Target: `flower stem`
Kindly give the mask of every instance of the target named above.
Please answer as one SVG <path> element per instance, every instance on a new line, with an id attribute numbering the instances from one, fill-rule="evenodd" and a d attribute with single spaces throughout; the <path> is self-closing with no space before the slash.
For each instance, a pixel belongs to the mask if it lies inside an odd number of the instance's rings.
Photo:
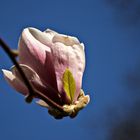
<path id="1" fill-rule="evenodd" d="M 23 80 L 29 91 L 29 95 L 27 95 L 26 100 L 27 102 L 31 102 L 33 98 L 34 95 L 38 95 L 36 96 L 43 100 L 49 105 L 57 109 L 62 112 L 64 112 L 63 107 L 56 103 L 45 95 L 39 91 L 33 88 L 31 84 L 23 71 L 18 63 L 15 58 L 15 55 L 5 42 L 0 38 L 0 45 L 9 57 L 13 63 L 16 67 L 20 74 Z"/>

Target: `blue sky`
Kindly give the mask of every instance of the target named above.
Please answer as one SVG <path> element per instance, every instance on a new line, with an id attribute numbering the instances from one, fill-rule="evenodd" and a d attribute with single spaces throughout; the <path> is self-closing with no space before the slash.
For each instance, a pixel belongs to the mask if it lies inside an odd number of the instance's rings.
<path id="1" fill-rule="evenodd" d="M 38 0 L 34 1 L 30 0 L 26 0 L 22 1 L 16 0 L 11 1 L 7 0 L 1 0 L 0 13 L 0 36 L 8 43 L 10 47 L 16 49 L 19 37 L 24 27 L 35 27 L 43 31 L 47 28 L 55 30 L 61 33 L 76 36 L 85 44 L 86 58 L 86 68 L 83 80 L 83 88 L 85 92 L 91 96 L 91 102 L 76 118 L 72 120 L 68 118 L 59 121 L 54 119 L 48 115 L 47 110 L 40 107 L 33 103 L 29 105 L 24 102 L 24 98 L 9 86 L 4 79 L 0 71 L 0 75 L 0 139 L 4 140 L 15 139 L 25 140 L 29 139 L 30 140 L 65 139 L 69 140 L 73 139 L 82 140 L 88 139 L 89 140 L 109 140 L 112 130 L 112 126 L 114 125 L 131 113 L 136 94 L 132 94 L 134 91 L 127 86 L 127 75 L 132 74 L 140 63 L 140 58 L 139 54 L 140 50 L 140 42 L 139 38 L 140 34 L 139 23 L 139 18 L 134 10 L 136 2 L 128 5 L 123 9 L 118 3 L 114 3 L 109 0 L 70 0 L 72 1 L 62 0 L 57 1 L 51 0 Z M 0 49 L 0 69 L 8 69 L 13 65 L 4 52 Z"/>

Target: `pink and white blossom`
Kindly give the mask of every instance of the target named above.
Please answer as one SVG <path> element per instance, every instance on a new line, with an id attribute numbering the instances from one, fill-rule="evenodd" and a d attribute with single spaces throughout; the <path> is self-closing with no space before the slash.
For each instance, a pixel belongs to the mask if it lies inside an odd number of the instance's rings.
<path id="1" fill-rule="evenodd" d="M 85 59 L 84 44 L 79 41 L 76 37 L 60 34 L 52 30 L 48 29 L 46 31 L 42 32 L 40 30 L 33 28 L 25 28 L 22 33 L 20 37 L 18 47 L 19 55 L 18 61 L 20 65 L 20 66 L 35 89 L 36 89 L 41 92 L 55 102 L 60 105 L 69 104 L 70 102 L 68 97 L 63 88 L 63 83 L 62 79 L 64 73 L 67 68 L 71 71 L 75 80 L 76 86 L 76 88 L 74 96 L 74 101 L 75 103 L 78 99 L 82 85 L 82 80 L 83 74 L 85 67 Z M 4 76 L 5 78 L 11 86 L 19 92 L 26 96 L 28 93 L 29 95 L 28 90 L 21 77 L 16 67 L 12 66 L 11 70 L 3 70 Z"/>

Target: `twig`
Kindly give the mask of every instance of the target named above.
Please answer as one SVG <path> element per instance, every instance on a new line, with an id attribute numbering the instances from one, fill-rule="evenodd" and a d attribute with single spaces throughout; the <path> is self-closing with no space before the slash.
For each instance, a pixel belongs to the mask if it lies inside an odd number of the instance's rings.
<path id="1" fill-rule="evenodd" d="M 18 55 L 18 50 L 14 50 L 16 49 L 12 50 L 11 51 L 14 57 L 17 57 Z"/>

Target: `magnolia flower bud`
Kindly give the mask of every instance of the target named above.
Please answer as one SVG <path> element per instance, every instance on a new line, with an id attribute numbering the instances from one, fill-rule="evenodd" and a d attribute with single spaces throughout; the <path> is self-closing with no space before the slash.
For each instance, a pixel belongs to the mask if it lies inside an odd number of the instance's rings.
<path id="1" fill-rule="evenodd" d="M 33 28 L 27 28 L 23 30 L 23 31 L 19 40 L 18 48 L 19 54 L 19 64 L 29 81 L 32 85 L 34 89 L 36 89 L 59 105 L 64 106 L 64 110 L 66 110 L 66 106 L 77 105 L 80 96 L 82 83 L 82 79 L 85 66 L 85 58 L 84 47 L 83 43 L 80 43 L 78 39 L 75 37 L 64 35 L 48 29 L 42 33 L 40 30 Z M 30 93 L 24 82 L 19 72 L 15 66 L 12 66 L 11 71 L 3 70 L 4 76 L 10 85 L 19 92 L 26 96 Z M 55 109 L 48 105 L 44 103 L 41 100 L 37 103 L 48 108 L 50 112 L 52 112 L 53 116 L 62 116 L 59 111 L 59 115 L 55 115 L 54 111 Z M 89 102 L 89 96 L 86 96 L 86 104 L 84 101 L 84 105 L 79 107 L 77 112 L 82 108 Z M 39 98 L 38 95 L 34 95 L 34 98 Z M 72 110 L 71 112 L 70 116 L 72 114 Z M 82 102 L 80 101 L 79 105 Z"/>

